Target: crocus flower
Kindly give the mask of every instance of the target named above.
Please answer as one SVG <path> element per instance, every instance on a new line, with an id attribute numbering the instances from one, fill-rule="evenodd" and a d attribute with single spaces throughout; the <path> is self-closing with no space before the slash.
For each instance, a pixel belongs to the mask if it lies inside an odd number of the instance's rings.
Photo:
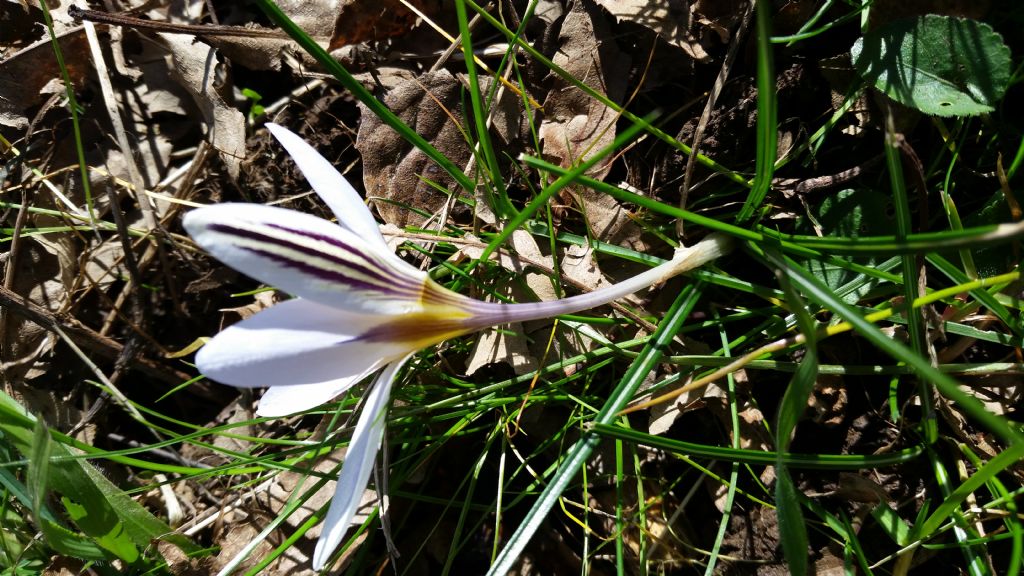
<path id="1" fill-rule="evenodd" d="M 302 139 L 279 125 L 266 126 L 287 150 L 311 185 L 337 217 L 337 224 L 297 211 L 254 204 L 220 204 L 197 209 L 185 215 L 184 226 L 197 243 L 222 262 L 260 281 L 296 296 L 223 330 L 200 350 L 195 360 L 200 371 L 213 380 L 240 387 L 267 387 L 256 412 L 262 416 L 280 416 L 311 409 L 330 400 L 371 375 L 377 374 L 366 395 L 312 561 L 315 569 L 323 568 L 342 539 L 358 507 L 383 438 L 391 388 L 402 366 L 416 350 L 491 326 L 573 313 L 605 304 L 710 261 L 729 250 L 728 238 L 713 235 L 688 249 L 680 249 L 670 261 L 613 286 L 593 292 L 550 302 L 511 304 L 479 301 L 451 291 L 434 282 L 428 275 L 394 254 L 387 246 L 375 220 L 356 191 L 334 167 Z"/>

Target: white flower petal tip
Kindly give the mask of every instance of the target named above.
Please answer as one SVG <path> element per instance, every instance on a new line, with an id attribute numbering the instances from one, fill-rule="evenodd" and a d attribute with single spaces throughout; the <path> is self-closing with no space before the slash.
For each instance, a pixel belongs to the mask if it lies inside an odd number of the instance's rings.
<path id="1" fill-rule="evenodd" d="M 376 379 L 368 393 L 346 454 L 335 492 L 326 516 L 321 534 L 314 551 L 313 570 L 320 570 L 325 566 L 343 539 L 356 513 L 369 480 L 377 454 L 380 448 L 386 426 L 387 409 L 391 390 L 397 373 L 407 360 L 409 356 L 388 365 Z"/>
<path id="2" fill-rule="evenodd" d="M 259 417 L 281 417 L 311 410 L 326 403 L 331 401 L 375 371 L 380 367 L 376 362 L 371 368 L 362 373 L 347 377 L 328 381 L 297 385 L 282 385 L 269 388 L 260 399 L 256 413 Z"/>
<path id="3" fill-rule="evenodd" d="M 252 204 L 228 204 L 203 207 L 189 212 L 184 219 L 184 227 L 198 244 L 222 262 L 256 279 L 295 295 L 341 309 L 374 314 L 405 314 L 420 310 L 427 276 L 390 252 L 386 247 L 368 243 L 358 234 L 311 215 L 281 208 Z"/>
<path id="4" fill-rule="evenodd" d="M 289 130 L 277 124 L 269 123 L 265 126 L 289 153 L 311 186 L 329 207 L 338 219 L 339 224 L 366 239 L 381 245 L 385 245 L 384 239 L 375 220 L 361 197 L 343 175 L 339 173 L 329 161 L 300 137 Z"/>

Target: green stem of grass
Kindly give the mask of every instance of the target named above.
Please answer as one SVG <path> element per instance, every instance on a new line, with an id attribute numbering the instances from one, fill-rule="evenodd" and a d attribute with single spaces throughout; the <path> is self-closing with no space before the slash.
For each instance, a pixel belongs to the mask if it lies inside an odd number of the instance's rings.
<path id="1" fill-rule="evenodd" d="M 398 116 L 374 96 L 345 69 L 337 60 L 332 57 L 300 27 L 296 24 L 271 0 L 256 0 L 258 5 L 271 20 L 279 26 L 304 50 L 348 90 L 377 117 L 425 154 L 453 178 L 463 189 L 472 194 L 477 184 L 464 174 L 461 168 L 457 166 L 444 155 L 402 121 Z"/>
<path id="2" fill-rule="evenodd" d="M 503 575 L 510 572 L 529 541 L 540 526 L 549 512 L 561 498 L 563 492 L 599 444 L 600 436 L 591 430 L 571 447 L 559 466 L 556 472 L 488 571 L 491 576 Z M 640 356 L 631 366 L 593 421 L 596 424 L 609 424 L 614 421 L 618 412 L 629 402 L 645 378 L 657 365 L 666 349 L 698 300 L 701 292 L 692 285 L 681 291 Z"/>

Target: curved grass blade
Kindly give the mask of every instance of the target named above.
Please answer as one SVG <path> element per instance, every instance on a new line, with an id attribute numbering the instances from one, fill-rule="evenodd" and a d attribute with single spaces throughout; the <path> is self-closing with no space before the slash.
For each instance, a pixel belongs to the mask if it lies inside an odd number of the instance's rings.
<path id="1" fill-rule="evenodd" d="M 951 377 L 931 366 L 928 360 L 915 354 L 905 346 L 889 337 L 858 313 L 854 308 L 837 297 L 815 277 L 790 259 L 785 258 L 785 262 L 775 263 L 786 273 L 793 285 L 801 290 L 809 300 L 837 314 L 852 326 L 854 330 L 885 354 L 912 367 L 921 378 L 935 385 L 942 394 L 959 405 L 961 409 L 1002 439 L 1015 446 L 1024 444 L 1024 435 L 1004 419 L 986 410 L 980 402 L 959 388 L 959 383 Z M 752 251 L 760 252 L 759 247 L 747 245 Z M 769 259 L 775 258 L 772 254 L 767 253 Z"/>
<path id="2" fill-rule="evenodd" d="M 601 440 L 595 432 L 589 432 L 573 445 L 541 494 L 489 569 L 487 574 L 493 576 L 508 574 L 518 560 L 520 554 L 558 500 L 568 484 L 578 473 Z M 664 350 L 670 343 L 701 295 L 699 285 L 690 285 L 681 291 L 640 356 L 631 366 L 600 411 L 595 417 L 594 422 L 600 424 L 608 424 L 614 420 L 617 414 L 631 399 L 649 372 L 654 369 L 661 358 Z"/>
<path id="3" fill-rule="evenodd" d="M 287 33 L 304 50 L 322 66 L 374 114 L 408 141 L 419 149 L 453 178 L 465 190 L 472 193 L 477 184 L 471 179 L 457 166 L 422 137 L 408 126 L 384 104 L 376 98 L 351 75 L 337 60 L 333 58 L 300 27 L 296 24 L 271 0 L 257 0 L 257 3 L 267 16 Z"/>
<path id="4" fill-rule="evenodd" d="M 783 270 L 776 269 L 775 273 L 786 296 L 801 332 L 805 335 L 804 355 L 798 368 L 784 393 L 778 412 L 778 420 L 776 430 L 776 446 L 780 454 L 786 452 L 800 417 L 805 410 L 817 377 L 819 364 L 815 323 L 802 298 L 792 286 Z M 807 571 L 808 539 L 800 502 L 804 498 L 799 493 L 784 461 L 779 457 L 776 461 L 777 480 L 776 485 L 776 503 L 780 538 L 791 573 L 804 575 Z M 773 252 L 775 262 L 780 260 L 777 253 Z"/>
<path id="5" fill-rule="evenodd" d="M 757 0 L 756 8 L 757 16 L 757 129 L 756 152 L 756 175 L 746 199 L 736 219 L 740 223 L 749 220 L 761 205 L 771 187 L 777 152 L 777 123 L 776 80 L 774 74 L 771 39 L 771 18 L 772 4 L 765 0 Z"/>

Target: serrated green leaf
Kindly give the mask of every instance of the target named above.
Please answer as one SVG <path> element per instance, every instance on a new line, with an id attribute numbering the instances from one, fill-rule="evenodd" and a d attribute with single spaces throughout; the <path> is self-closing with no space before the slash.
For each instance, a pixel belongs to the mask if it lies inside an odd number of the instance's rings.
<path id="1" fill-rule="evenodd" d="M 894 21 L 864 35 L 851 49 L 853 64 L 864 79 L 896 101 L 926 113 L 941 116 L 968 116 L 991 112 L 1006 90 L 1010 79 L 1011 52 L 999 35 L 989 25 L 973 20 L 935 15 L 927 15 L 918 18 Z"/>

